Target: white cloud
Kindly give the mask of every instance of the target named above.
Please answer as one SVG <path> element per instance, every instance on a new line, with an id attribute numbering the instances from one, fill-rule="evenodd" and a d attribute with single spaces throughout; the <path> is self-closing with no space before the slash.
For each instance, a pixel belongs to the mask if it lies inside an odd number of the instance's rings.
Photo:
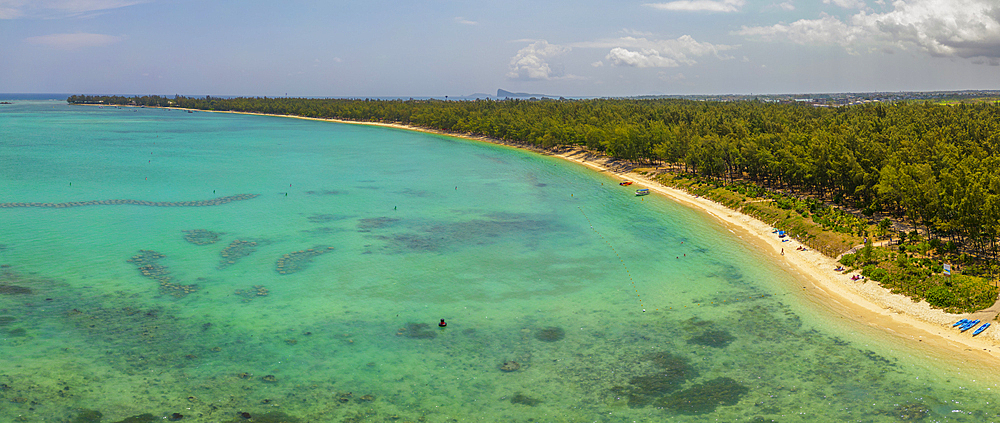
<path id="1" fill-rule="evenodd" d="M 787 11 L 791 11 L 795 10 L 795 6 L 789 1 L 787 1 L 776 5 L 781 9 Z"/>
<path id="2" fill-rule="evenodd" d="M 466 25 L 477 25 L 478 23 L 479 22 L 468 20 L 462 17 L 455 17 L 455 21 L 458 23 Z"/>
<path id="3" fill-rule="evenodd" d="M 662 10 L 677 11 L 697 11 L 720 12 L 736 12 L 745 4 L 745 0 L 677 0 L 664 3 L 650 3 L 645 5 L 647 6 Z"/>
<path id="4" fill-rule="evenodd" d="M 555 70 L 550 66 L 546 59 L 570 51 L 569 47 L 550 44 L 544 40 L 540 40 L 535 42 L 519 51 L 510 61 L 509 65 L 510 71 L 506 74 L 507 78 L 517 80 L 548 80 L 563 77 L 562 72 L 557 69 Z"/>
<path id="5" fill-rule="evenodd" d="M 696 63 L 695 57 L 711 55 L 724 60 L 733 58 L 721 52 L 736 48 L 736 46 L 699 42 L 689 35 L 685 35 L 675 39 L 659 40 L 643 38 L 627 37 L 616 39 L 574 44 L 578 47 L 601 48 L 611 48 L 605 59 L 615 66 L 624 66 L 645 68 L 650 67 L 677 67 L 683 65 L 692 65 Z"/>
<path id="6" fill-rule="evenodd" d="M 650 49 L 644 49 L 640 51 L 632 51 L 619 47 L 612 49 L 605 58 L 610 61 L 612 65 L 646 68 L 647 67 L 677 67 L 681 65 L 676 60 L 668 57 L 662 57 L 658 51 Z"/>
<path id="7" fill-rule="evenodd" d="M 152 0 L 0 0 L 0 19 L 33 18 L 52 18 L 82 16 L 89 13 L 120 8 L 145 3 Z"/>
<path id="8" fill-rule="evenodd" d="M 866 7 L 864 0 L 823 0 L 823 4 L 833 4 L 840 7 L 848 9 L 862 9 Z"/>
<path id="9" fill-rule="evenodd" d="M 936 57 L 987 58 L 1000 58 L 1000 6 L 993 0 L 898 0 L 892 3 L 893 10 L 885 13 L 869 13 L 861 11 L 845 20 L 824 14 L 818 19 L 804 19 L 791 23 L 760 27 L 744 27 L 734 34 L 770 41 L 784 39 L 800 44 L 829 45 L 840 45 L 852 52 L 857 48 L 879 51 L 889 47 L 901 49 L 916 48 Z"/>
<path id="10" fill-rule="evenodd" d="M 64 50 L 74 50 L 82 48 L 106 46 L 112 44 L 122 41 L 125 37 L 114 36 L 101 34 L 83 33 L 75 33 L 71 34 L 55 34 L 25 38 L 28 43 L 41 45 Z"/>

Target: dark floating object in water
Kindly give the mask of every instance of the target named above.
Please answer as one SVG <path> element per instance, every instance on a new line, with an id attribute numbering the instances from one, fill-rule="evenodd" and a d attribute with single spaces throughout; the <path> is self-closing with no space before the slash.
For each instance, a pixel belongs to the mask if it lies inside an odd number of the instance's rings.
<path id="1" fill-rule="evenodd" d="M 529 397 L 520 393 L 516 393 L 510 400 L 512 404 L 520 404 L 534 407 L 540 403 L 541 403 L 541 400 Z"/>
<path id="2" fill-rule="evenodd" d="M 34 207 L 55 208 L 65 208 L 98 205 L 133 205 L 159 207 L 200 207 L 221 205 L 236 201 L 248 200 L 259 196 L 259 194 L 240 194 L 236 195 L 207 200 L 197 201 L 167 202 L 154 202 L 142 200 L 123 199 L 101 200 L 96 200 L 81 202 L 49 203 L 30 202 L 0 203 L 0 208 Z"/>
<path id="3" fill-rule="evenodd" d="M 690 344 L 702 345 L 717 348 L 724 348 L 736 338 L 728 332 L 724 330 L 709 329 L 686 341 Z"/>
<path id="4" fill-rule="evenodd" d="M 656 402 L 656 405 L 682 414 L 695 415 L 713 412 L 718 406 L 729 406 L 737 404 L 742 396 L 750 390 L 729 377 L 720 377 L 700 384 L 696 384 L 689 388 L 669 395 Z"/>
<path id="5" fill-rule="evenodd" d="M 185 234 L 184 237 L 187 242 L 197 245 L 208 245 L 218 242 L 221 235 L 225 235 L 225 233 L 215 232 L 202 229 L 195 229 L 193 230 L 182 230 Z"/>
<path id="6" fill-rule="evenodd" d="M 553 342 L 561 340 L 565 337 L 565 332 L 562 328 L 558 327 L 546 327 L 536 333 L 535 337 L 539 340 L 546 342 Z"/>
<path id="7" fill-rule="evenodd" d="M 159 260 L 165 257 L 163 254 L 152 250 L 141 250 L 138 254 L 126 261 L 136 265 L 141 274 L 146 277 L 159 282 L 160 293 L 169 294 L 179 298 L 183 297 L 190 293 L 197 291 L 197 285 L 185 285 L 172 282 L 173 278 L 170 274 L 169 269 L 165 266 L 159 264 Z"/>
<path id="8" fill-rule="evenodd" d="M 236 264 L 240 259 L 249 255 L 256 251 L 257 241 L 249 240 L 242 240 L 236 239 L 220 252 L 221 259 L 217 268 L 220 270 L 224 269 L 231 265 Z"/>
<path id="9" fill-rule="evenodd" d="M 286 254 L 277 260 L 276 265 L 276 271 L 283 275 L 292 274 L 303 270 L 312 262 L 313 258 L 332 251 L 335 247 L 315 246 L 311 249 L 301 250 Z"/>
<path id="10" fill-rule="evenodd" d="M 179 421 L 183 419 L 184 417 L 185 416 L 179 413 L 172 413 L 168 418 L 169 421 Z"/>

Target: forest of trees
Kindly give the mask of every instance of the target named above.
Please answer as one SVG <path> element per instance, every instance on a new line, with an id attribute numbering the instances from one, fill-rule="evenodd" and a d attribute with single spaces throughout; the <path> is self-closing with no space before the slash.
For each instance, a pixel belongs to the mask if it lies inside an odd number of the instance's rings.
<path id="1" fill-rule="evenodd" d="M 1000 212 L 1000 104 L 948 105 L 914 102 L 824 108 L 801 104 L 779 104 L 754 101 L 732 102 L 708 102 L 672 99 L 512 100 L 441 101 L 437 100 L 372 100 L 273 98 L 113 97 L 71 96 L 69 103 L 125 104 L 400 123 L 541 146 L 580 145 L 620 159 L 670 164 L 684 171 L 722 180 L 744 179 L 768 187 L 795 190 L 863 210 L 867 215 L 879 211 L 892 213 L 921 228 L 928 238 L 947 237 L 983 259 L 997 261 Z"/>

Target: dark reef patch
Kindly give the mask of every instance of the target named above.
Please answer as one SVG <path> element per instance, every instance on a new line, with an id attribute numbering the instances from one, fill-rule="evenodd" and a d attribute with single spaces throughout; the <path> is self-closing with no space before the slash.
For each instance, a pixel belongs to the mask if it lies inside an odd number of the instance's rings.
<path id="1" fill-rule="evenodd" d="M 168 294 L 178 298 L 183 297 L 193 292 L 197 291 L 197 285 L 186 285 L 173 282 L 173 278 L 169 269 L 167 266 L 160 264 L 160 260 L 166 257 L 164 254 L 151 250 L 140 250 L 141 251 L 126 261 L 134 264 L 143 276 L 159 283 L 159 290 L 161 294 Z"/>
<path id="2" fill-rule="evenodd" d="M 71 423 L 100 423 L 103 416 L 101 412 L 94 410 L 81 410 L 77 416 L 71 420 Z"/>
<path id="3" fill-rule="evenodd" d="M 161 207 L 200 207 L 220 205 L 235 201 L 240 201 L 247 200 L 258 197 L 260 194 L 239 194 L 231 196 L 199 201 L 161 202 L 156 202 L 141 200 L 123 199 L 101 200 L 95 200 L 80 202 L 48 203 L 33 202 L 29 203 L 20 202 L 12 203 L 0 203 L 0 208 L 38 207 L 45 208 L 65 208 L 98 205 L 131 205 Z"/>
<path id="4" fill-rule="evenodd" d="M 183 230 L 185 240 L 190 243 L 197 245 L 208 245 L 213 244 L 219 241 L 221 235 L 225 235 L 225 233 L 212 231 L 201 229 L 194 229 L 192 230 Z"/>
<path id="5" fill-rule="evenodd" d="M 3 327 L 8 325 L 18 320 L 15 317 L 11 316 L 0 316 L 0 327 Z"/>
<path id="6" fill-rule="evenodd" d="M 314 190 L 304 191 L 308 195 L 317 195 L 322 196 L 339 195 L 344 193 L 343 191 L 333 190 L 320 190 L 318 191 Z"/>
<path id="7" fill-rule="evenodd" d="M 367 232 L 373 229 L 379 229 L 391 226 L 400 220 L 399 219 L 386 217 L 378 217 L 374 218 L 363 218 L 358 220 L 357 227 L 361 232 Z"/>
<path id="8" fill-rule="evenodd" d="M 154 422 L 158 420 L 156 417 L 148 413 L 143 414 L 129 417 L 116 423 L 150 423 Z"/>
<path id="9" fill-rule="evenodd" d="M 706 346 L 716 348 L 724 348 L 736 338 L 728 332 L 724 330 L 714 329 L 707 329 L 686 341 L 690 344 Z"/>
<path id="10" fill-rule="evenodd" d="M 0 295 L 28 295 L 34 293 L 30 288 L 14 285 L 0 285 Z"/>
<path id="11" fill-rule="evenodd" d="M 386 250 L 390 253 L 429 252 L 443 252 L 455 248 L 465 248 L 476 246 L 491 245 L 504 240 L 514 239 L 534 246 L 539 235 L 551 232 L 558 225 L 551 221 L 536 219 L 534 215 L 505 213 L 489 213 L 482 218 L 460 221 L 432 222 L 413 226 L 413 231 L 399 232 L 382 235 L 372 235 L 372 237 L 386 242 Z M 366 223 L 364 228 L 359 226 L 359 231 L 364 232 L 381 228 L 381 224 L 390 223 L 394 225 L 394 221 L 385 220 Z"/>
<path id="12" fill-rule="evenodd" d="M 547 327 L 540 330 L 535 334 L 535 338 L 541 341 L 548 342 L 555 342 L 561 340 L 565 338 L 565 332 L 562 328 L 558 327 Z"/>
<path id="13" fill-rule="evenodd" d="M 639 408 L 647 406 L 659 398 L 678 389 L 688 380 L 697 376 L 697 372 L 690 364 L 686 358 L 665 352 L 657 352 L 643 356 L 643 361 L 650 362 L 660 370 L 650 374 L 633 377 L 627 387 L 618 387 L 611 389 L 615 394 L 627 397 L 629 408 Z"/>
<path id="14" fill-rule="evenodd" d="M 281 412 L 274 411 L 263 414 L 252 414 L 248 412 L 240 412 L 231 420 L 223 422 L 225 423 L 244 423 L 248 422 L 257 423 L 300 423 L 301 419 L 286 414 Z"/>
<path id="15" fill-rule="evenodd" d="M 259 242 L 255 240 L 242 240 L 236 239 L 220 252 L 221 259 L 216 269 L 222 270 L 237 263 L 243 258 L 248 256 L 257 251 L 256 247 L 258 246 Z"/>
<path id="16" fill-rule="evenodd" d="M 407 323 L 403 332 L 406 337 L 414 339 L 434 339 L 437 335 L 437 331 L 432 329 L 427 323 L 411 323 Z"/>
<path id="17" fill-rule="evenodd" d="M 657 401 L 655 405 L 683 414 L 696 415 L 713 412 L 718 406 L 729 406 L 737 404 L 742 396 L 749 392 L 748 388 L 727 377 L 719 377 L 700 384 L 696 384 L 687 389 L 673 393 Z"/>
<path id="18" fill-rule="evenodd" d="M 327 223 L 341 219 L 337 216 L 332 214 L 314 214 L 307 217 L 307 220 L 311 223 Z"/>
<path id="19" fill-rule="evenodd" d="M 320 245 L 311 248 L 290 253 L 285 254 L 277 260 L 275 269 L 279 274 L 284 275 L 292 274 L 304 270 L 312 262 L 314 258 L 327 253 L 333 251 L 334 247 Z"/>
<path id="20" fill-rule="evenodd" d="M 518 393 L 511 397 L 510 402 L 513 404 L 518 404 L 525 405 L 533 407 L 541 403 L 543 401 L 528 396 L 520 393 Z"/>

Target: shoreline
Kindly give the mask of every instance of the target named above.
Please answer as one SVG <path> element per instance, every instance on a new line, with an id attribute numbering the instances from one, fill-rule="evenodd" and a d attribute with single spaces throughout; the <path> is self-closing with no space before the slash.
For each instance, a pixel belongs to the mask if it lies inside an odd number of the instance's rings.
<path id="1" fill-rule="evenodd" d="M 996 312 L 981 311 L 965 315 L 952 314 L 933 308 L 925 301 L 915 303 L 908 297 L 893 293 L 876 283 L 868 281 L 851 281 L 851 275 L 833 271 L 838 264 L 835 259 L 813 250 L 799 251 L 791 247 L 805 246 L 794 240 L 783 242 L 772 233 L 773 226 L 715 202 L 659 183 L 634 172 L 613 170 L 615 160 L 605 156 L 599 156 L 577 147 L 554 151 L 535 146 L 486 137 L 450 132 L 395 123 L 372 122 L 246 112 L 198 110 L 169 107 L 169 109 L 279 117 L 349 124 L 376 126 L 421 132 L 507 146 L 559 158 L 617 178 L 632 180 L 634 184 L 651 190 L 687 207 L 706 213 L 736 233 L 740 238 L 772 256 L 773 260 L 787 270 L 800 275 L 805 297 L 818 306 L 831 309 L 831 312 L 890 334 L 917 348 L 928 349 L 937 354 L 957 355 L 985 364 L 1000 364 L 1000 336 L 997 332 L 1000 328 L 991 328 L 973 339 L 970 331 L 963 333 L 952 327 L 952 323 L 966 316 L 991 322 Z"/>

